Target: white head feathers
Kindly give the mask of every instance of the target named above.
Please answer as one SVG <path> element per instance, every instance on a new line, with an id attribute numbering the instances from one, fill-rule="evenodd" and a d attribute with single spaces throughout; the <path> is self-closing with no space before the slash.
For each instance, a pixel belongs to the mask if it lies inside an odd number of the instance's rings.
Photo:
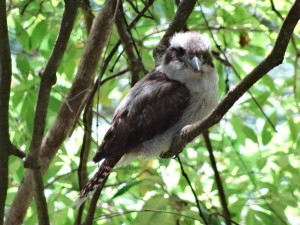
<path id="1" fill-rule="evenodd" d="M 170 45 L 174 47 L 178 47 L 179 46 L 187 50 L 191 50 L 195 52 L 205 52 L 210 50 L 210 44 L 208 38 L 196 32 L 188 32 L 184 33 L 180 32 L 181 33 L 175 33 L 170 39 Z"/>

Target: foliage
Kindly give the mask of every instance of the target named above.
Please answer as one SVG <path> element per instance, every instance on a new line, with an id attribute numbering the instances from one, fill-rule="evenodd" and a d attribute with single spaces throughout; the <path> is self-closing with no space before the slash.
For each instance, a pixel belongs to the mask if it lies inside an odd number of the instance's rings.
<path id="1" fill-rule="evenodd" d="M 300 191 L 300 133 L 300 108 L 299 51 L 300 47 L 298 26 L 286 53 L 284 62 L 259 81 L 226 115 L 218 126 L 211 128 L 210 136 L 233 221 L 242 224 L 297 224 L 300 219 L 299 207 Z M 99 200 L 95 215 L 96 224 L 177 224 L 201 224 L 194 197 L 182 174 L 177 159 L 155 159 L 150 162 L 135 160 L 130 166 L 114 169 Z M 40 81 L 40 75 L 48 60 L 55 42 L 65 3 L 59 0 L 51 1 L 9 1 L 7 12 L 13 69 L 13 77 L 10 102 L 10 131 L 12 143 L 27 153 L 29 148 L 33 126 L 33 120 Z M 219 76 L 219 95 L 220 99 L 249 72 L 268 55 L 273 46 L 282 22 L 281 18 L 272 9 L 271 1 L 227 0 L 198 2 L 187 23 L 189 29 L 202 32 L 210 38 L 213 50 L 218 52 L 218 44 L 226 54 L 233 67 L 226 66 L 218 60 L 214 60 Z M 77 211 L 72 205 L 78 194 L 79 189 L 77 172 L 83 136 L 82 117 L 71 136 L 66 140 L 44 176 L 45 191 L 51 224 L 74 224 Z M 218 192 L 206 147 L 201 136 L 185 149 L 181 155 L 185 171 L 190 178 L 206 215 L 222 212 Z M 74 28 L 65 54 L 57 72 L 57 81 L 52 90 L 48 109 L 46 131 L 51 126 L 64 99 L 73 81 L 87 38 L 83 13 L 79 10 Z M 135 26 L 131 31 L 146 70 L 150 71 L 155 67 L 152 50 L 167 28 L 177 8 L 173 1 L 156 0 L 144 17 Z M 114 110 L 130 88 L 130 73 L 126 73 L 103 84 L 98 92 L 93 109 L 92 143 L 90 155 L 91 159 L 108 126 Z M 15 196 L 24 173 L 23 161 L 18 158 L 9 157 L 9 186 L 6 206 L 8 211 Z M 123 47 L 119 47 L 117 52 L 111 59 L 104 78 L 128 67 L 128 58 L 123 52 Z M 143 1 L 125 1 L 123 5 L 128 24 L 132 21 L 144 6 Z M 34 200 L 27 212 L 24 224 L 38 224 Z M 274 4 L 281 15 L 285 16 L 292 5 L 290 0 L 281 1 L 277 0 Z M 117 29 L 114 28 L 108 45 L 102 57 L 103 60 L 119 40 Z M 91 1 L 91 5 L 94 15 L 102 8 L 103 0 Z M 88 167 L 89 175 L 93 173 L 97 166 L 89 162 Z M 220 224 L 222 217 L 213 218 L 212 224 Z M 97 75 L 104 63 L 100 60 Z M 204 13 L 209 27 L 201 14 Z M 84 217 L 88 214 L 85 208 Z"/>

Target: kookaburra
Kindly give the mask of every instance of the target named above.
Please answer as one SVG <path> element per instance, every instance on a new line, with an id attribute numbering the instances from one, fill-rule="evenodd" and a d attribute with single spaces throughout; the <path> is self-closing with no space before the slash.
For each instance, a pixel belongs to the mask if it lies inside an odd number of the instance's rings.
<path id="1" fill-rule="evenodd" d="M 134 86 L 116 109 L 111 125 L 93 159 L 95 163 L 104 160 L 96 173 L 81 192 L 79 197 L 75 203 L 78 206 L 82 204 L 88 195 L 92 193 L 99 185 L 103 186 L 112 169 L 116 166 L 129 164 L 131 160 L 138 157 L 146 160 L 150 158 L 156 157 L 169 150 L 173 139 L 180 131 L 185 126 L 194 123 L 202 119 L 211 112 L 216 105 L 217 101 L 217 95 L 218 77 L 211 58 L 209 40 L 197 32 L 187 32 L 185 33 L 177 33 L 169 40 L 170 44 L 162 58 L 162 64 L 139 81 Z"/>

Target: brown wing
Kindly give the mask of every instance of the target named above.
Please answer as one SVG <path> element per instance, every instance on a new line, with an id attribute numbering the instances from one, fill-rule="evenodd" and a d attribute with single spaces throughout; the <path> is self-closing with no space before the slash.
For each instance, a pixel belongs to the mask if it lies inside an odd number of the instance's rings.
<path id="1" fill-rule="evenodd" d="M 93 159 L 94 162 L 97 162 L 104 158 L 108 158 L 112 157 L 121 156 L 140 144 L 145 141 L 149 140 L 158 134 L 162 134 L 175 123 L 179 120 L 185 108 L 188 106 L 190 95 L 189 91 L 184 84 L 174 80 L 170 80 L 166 75 L 158 71 L 153 71 L 135 85 L 128 94 L 125 99 L 120 105 L 116 111 L 110 128 L 107 132 L 102 143 Z"/>

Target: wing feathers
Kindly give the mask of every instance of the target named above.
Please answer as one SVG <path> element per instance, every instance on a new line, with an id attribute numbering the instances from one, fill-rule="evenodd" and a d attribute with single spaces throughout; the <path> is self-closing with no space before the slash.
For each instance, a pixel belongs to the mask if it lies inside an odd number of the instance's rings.
<path id="1" fill-rule="evenodd" d="M 117 109 L 113 119 L 112 125 L 106 134 L 102 143 L 93 160 L 97 162 L 106 157 L 121 156 L 137 146 L 143 142 L 153 138 L 155 135 L 164 133 L 169 128 L 179 120 L 185 108 L 188 106 L 190 95 L 189 91 L 184 84 L 174 80 L 170 80 L 166 75 L 158 71 L 153 71 L 135 85 Z"/>

